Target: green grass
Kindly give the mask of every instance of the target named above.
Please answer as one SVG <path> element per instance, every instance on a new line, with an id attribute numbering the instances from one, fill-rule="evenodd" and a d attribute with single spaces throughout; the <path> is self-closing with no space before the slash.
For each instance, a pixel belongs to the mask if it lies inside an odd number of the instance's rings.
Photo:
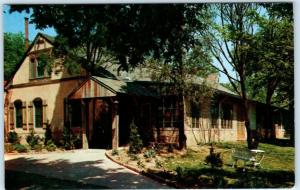
<path id="1" fill-rule="evenodd" d="M 232 165 L 233 162 L 231 158 L 231 149 L 237 147 L 241 148 L 247 145 L 240 143 L 219 143 L 215 145 L 215 152 L 222 152 L 223 164 L 223 168 L 213 169 L 205 163 L 206 156 L 209 155 L 209 146 L 205 145 L 201 146 L 199 149 L 195 150 L 188 149 L 186 154 L 167 158 L 163 165 L 174 176 L 171 176 L 172 179 L 185 187 L 198 188 L 267 188 L 290 187 L 294 186 L 294 169 L 295 171 L 294 162 L 294 154 L 295 148 L 293 147 L 271 145 L 271 144 L 260 143 L 258 149 L 265 150 L 265 158 L 261 161 L 262 168 L 254 168 L 249 166 L 245 166 L 242 161 L 238 161 L 238 168 L 233 168 Z"/>

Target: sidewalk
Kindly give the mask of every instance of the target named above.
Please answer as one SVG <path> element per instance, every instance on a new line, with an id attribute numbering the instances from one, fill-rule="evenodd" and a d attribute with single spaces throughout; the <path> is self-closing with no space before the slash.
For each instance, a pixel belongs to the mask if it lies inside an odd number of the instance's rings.
<path id="1" fill-rule="evenodd" d="M 70 180 L 83 183 L 97 185 L 115 189 L 153 189 L 172 188 L 166 185 L 161 184 L 153 180 L 121 166 L 109 160 L 105 155 L 105 150 L 77 150 L 72 152 L 60 153 L 37 154 L 31 155 L 5 155 L 5 170 L 20 171 L 28 173 L 38 174 L 44 176 L 65 180 Z"/>

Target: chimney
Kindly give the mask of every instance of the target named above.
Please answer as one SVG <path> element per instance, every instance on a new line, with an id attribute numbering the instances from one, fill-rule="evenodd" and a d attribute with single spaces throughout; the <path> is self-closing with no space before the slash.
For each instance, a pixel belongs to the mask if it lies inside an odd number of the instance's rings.
<path id="1" fill-rule="evenodd" d="M 206 79 L 209 81 L 213 82 L 214 83 L 219 83 L 219 80 L 218 73 L 212 73 L 208 75 Z"/>
<path id="2" fill-rule="evenodd" d="M 28 19 L 29 18 L 25 17 L 25 52 L 29 47 L 29 39 L 28 24 Z"/>

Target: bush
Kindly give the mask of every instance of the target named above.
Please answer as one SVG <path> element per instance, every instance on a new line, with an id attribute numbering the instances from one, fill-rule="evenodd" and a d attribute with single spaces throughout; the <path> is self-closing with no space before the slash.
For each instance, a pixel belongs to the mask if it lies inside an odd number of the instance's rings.
<path id="1" fill-rule="evenodd" d="M 117 149 L 113 149 L 112 152 L 112 156 L 114 156 L 119 155 L 119 151 Z"/>
<path id="2" fill-rule="evenodd" d="M 13 131 L 12 131 L 8 133 L 8 142 L 14 144 L 19 144 L 19 140 L 20 140 L 17 133 Z"/>
<path id="3" fill-rule="evenodd" d="M 38 144 L 34 145 L 32 149 L 38 152 L 42 151 L 43 147 L 43 145 L 41 144 Z"/>
<path id="4" fill-rule="evenodd" d="M 46 147 L 47 151 L 51 151 L 49 152 L 55 151 L 57 147 L 56 146 L 52 140 L 49 140 L 47 143 Z"/>
<path id="5" fill-rule="evenodd" d="M 52 132 L 50 126 L 51 125 L 47 122 L 49 121 L 47 121 L 45 132 L 44 146 L 45 145 L 47 145 L 47 143 L 49 140 L 53 140 L 52 137 Z"/>
<path id="6" fill-rule="evenodd" d="M 215 153 L 214 150 L 213 145 L 211 145 L 210 152 L 210 154 L 206 157 L 205 161 L 206 163 L 211 165 L 212 168 L 218 167 L 222 167 L 223 165 L 223 161 L 221 157 L 221 153 Z"/>
<path id="7" fill-rule="evenodd" d="M 144 157 L 147 158 L 153 158 L 157 155 L 156 154 L 155 150 L 151 149 L 144 152 Z"/>
<path id="8" fill-rule="evenodd" d="M 28 151 L 26 147 L 24 145 L 20 144 L 14 144 L 13 146 L 13 150 L 15 150 L 20 153 L 23 153 Z"/>
<path id="9" fill-rule="evenodd" d="M 13 151 L 14 149 L 13 150 L 13 145 L 10 143 L 5 143 L 5 153 L 9 153 Z"/>
<path id="10" fill-rule="evenodd" d="M 135 124 L 133 120 L 130 125 L 130 129 L 129 144 L 129 153 L 135 154 L 140 153 L 143 147 L 142 141 L 139 134 L 138 129 L 138 128 Z"/>
<path id="11" fill-rule="evenodd" d="M 35 146 L 38 145 L 41 140 L 40 136 L 36 135 L 35 134 L 34 130 L 31 130 L 30 134 L 26 136 L 26 140 L 29 145 L 31 148 L 32 149 L 34 149 Z"/>

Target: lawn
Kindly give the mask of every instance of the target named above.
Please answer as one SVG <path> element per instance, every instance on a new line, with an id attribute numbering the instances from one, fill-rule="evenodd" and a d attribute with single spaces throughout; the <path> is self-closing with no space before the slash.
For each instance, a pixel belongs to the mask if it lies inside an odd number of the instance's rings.
<path id="1" fill-rule="evenodd" d="M 145 159 L 145 152 L 150 150 L 145 150 L 140 154 L 138 154 L 133 157 L 127 156 L 126 149 L 122 149 L 115 157 L 118 161 L 140 169 L 144 172 L 153 174 L 167 180 L 176 187 L 183 188 L 290 188 L 295 184 L 294 147 L 273 145 L 272 144 L 260 143 L 258 148 L 265 151 L 265 157 L 262 161 L 260 168 L 254 168 L 250 166 L 244 165 L 243 161 L 239 161 L 237 168 L 232 167 L 233 161 L 231 157 L 231 150 L 234 148 L 246 148 L 245 143 L 216 143 L 214 147 L 215 152 L 220 152 L 223 163 L 222 167 L 217 167 L 213 168 L 205 162 L 205 158 L 209 155 L 209 145 L 200 145 L 197 147 L 183 151 L 179 151 L 175 150 L 171 152 L 169 151 L 156 149 L 156 153 L 152 160 Z"/>
<path id="2" fill-rule="evenodd" d="M 168 157 L 164 163 L 163 161 L 163 166 L 169 171 L 175 171 L 177 175 L 176 178 L 183 186 L 192 187 L 200 187 L 227 188 L 237 187 L 242 188 L 255 188 L 284 187 L 292 187 L 294 184 L 294 147 L 283 147 L 264 143 L 260 143 L 258 148 L 265 151 L 265 157 L 262 161 L 262 168 L 255 168 L 244 165 L 243 161 L 239 161 L 237 169 L 232 167 L 233 160 L 231 158 L 231 149 L 237 147 L 242 148 L 246 148 L 246 144 L 228 143 L 220 143 L 215 145 L 215 152 L 221 152 L 223 160 L 223 166 L 219 168 L 213 169 L 208 165 L 206 164 L 205 159 L 208 154 L 209 156 L 209 146 L 204 145 L 194 149 L 188 149 L 186 154 L 181 156 Z"/>

